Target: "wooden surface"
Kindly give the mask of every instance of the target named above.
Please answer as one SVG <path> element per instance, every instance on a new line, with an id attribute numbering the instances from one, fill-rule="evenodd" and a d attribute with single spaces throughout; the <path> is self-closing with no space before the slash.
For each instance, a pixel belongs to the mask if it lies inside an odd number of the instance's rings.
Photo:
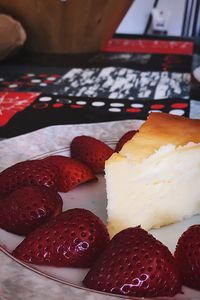
<path id="1" fill-rule="evenodd" d="M 27 49 L 37 52 L 50 53 L 80 53 L 93 52 L 99 50 L 101 44 L 113 33 L 125 14 L 130 5 L 132 4 L 133 0 L 67 0 L 63 2 L 59 0 L 0 0 L 0 12 L 10 14 L 21 22 L 27 33 L 28 37 L 26 45 Z"/>

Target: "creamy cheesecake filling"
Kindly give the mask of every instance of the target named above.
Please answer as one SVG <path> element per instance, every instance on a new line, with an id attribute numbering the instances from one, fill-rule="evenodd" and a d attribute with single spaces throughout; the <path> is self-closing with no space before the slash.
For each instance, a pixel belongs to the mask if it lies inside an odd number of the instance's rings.
<path id="1" fill-rule="evenodd" d="M 141 227 L 147 230 L 152 228 L 156 228 L 188 218 L 200 212 L 200 143 L 193 143 L 191 142 L 184 146 L 177 146 L 170 144 L 160 147 L 155 153 L 144 159 L 140 162 L 134 161 L 134 157 L 126 155 L 126 156 L 116 153 L 106 162 L 105 174 L 108 203 L 107 207 L 108 219 L 108 229 L 111 236 L 125 228 L 141 225 Z"/>

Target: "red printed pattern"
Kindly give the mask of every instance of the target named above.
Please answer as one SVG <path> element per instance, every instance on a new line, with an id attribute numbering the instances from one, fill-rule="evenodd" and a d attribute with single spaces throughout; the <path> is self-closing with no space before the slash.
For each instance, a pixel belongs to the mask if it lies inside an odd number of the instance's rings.
<path id="1" fill-rule="evenodd" d="M 36 98 L 40 95 L 40 93 L 30 92 L 0 92 L 0 127 L 1 127 L 7 124 L 10 119 L 18 112 L 23 110 L 34 102 Z"/>
<path id="2" fill-rule="evenodd" d="M 104 45 L 102 51 L 111 52 L 119 52 L 140 53 L 147 53 L 168 54 L 169 54 L 192 55 L 193 51 L 193 43 L 189 41 L 176 41 L 170 40 L 172 41 L 162 40 L 146 40 L 141 39 L 137 40 L 133 39 L 123 39 L 118 38 L 114 39 L 110 39 L 107 43 L 108 44 Z"/>

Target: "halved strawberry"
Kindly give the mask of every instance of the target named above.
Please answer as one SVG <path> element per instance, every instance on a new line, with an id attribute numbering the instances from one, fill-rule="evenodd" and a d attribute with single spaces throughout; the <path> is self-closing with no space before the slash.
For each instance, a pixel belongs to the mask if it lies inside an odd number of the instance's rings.
<path id="1" fill-rule="evenodd" d="M 109 236 L 106 227 L 100 219 L 90 211 L 79 208 L 66 211 L 52 219 L 28 235 L 17 247 L 12 253 L 15 257 L 28 263 L 57 266 L 70 267 L 87 267 L 91 266 L 99 255 L 105 248 L 109 241 Z"/>
<path id="2" fill-rule="evenodd" d="M 78 136 L 73 139 L 70 146 L 71 153 L 71 157 L 73 158 L 81 161 L 88 165 L 93 171 L 95 174 L 104 172 L 105 162 L 113 153 L 114 151 L 108 145 L 101 141 L 93 137 L 82 135 L 84 136 Z"/>
<path id="3" fill-rule="evenodd" d="M 183 278 L 183 284 L 191 288 L 195 289 L 200 290 L 200 225 L 198 224 L 196 225 L 190 226 L 181 236 L 178 241 L 175 252 L 175 258 L 180 266 L 182 278 Z"/>
<path id="4" fill-rule="evenodd" d="M 26 161 L 20 162 L 6 169 L 0 173 L 0 194 L 2 198 L 20 187 L 24 186 L 28 186 L 37 185 L 49 187 L 53 189 L 57 190 L 57 170 L 55 166 L 51 166 L 46 162 L 42 162 L 39 160 L 28 160 Z"/>
<path id="5" fill-rule="evenodd" d="M 31 186 L 27 187 L 22 187 L 14 191 L 7 197 L 3 199 L 0 203 L 0 227 L 10 232 L 15 233 L 21 235 L 26 235 L 34 229 L 48 220 L 52 217 L 58 215 L 62 210 L 62 206 L 63 202 L 59 194 L 55 191 L 49 188 L 40 186 Z"/>
<path id="6" fill-rule="evenodd" d="M 91 269 L 86 276 L 83 282 L 86 287 L 110 293 L 141 297 L 172 296 L 181 291 L 181 285 L 179 272 L 174 259 L 167 247 L 157 240 L 151 235 L 140 227 L 128 228 L 118 233 L 110 242 L 107 247 Z"/>
<path id="7" fill-rule="evenodd" d="M 122 148 L 125 143 L 131 139 L 132 139 L 132 137 L 139 131 L 135 130 L 131 130 L 127 132 L 119 139 L 119 140 L 116 146 L 115 151 L 115 152 L 119 152 Z"/>
<path id="8" fill-rule="evenodd" d="M 86 165 L 81 162 L 71 158 L 59 155 L 55 155 L 53 156 L 49 156 L 42 160 L 47 162 L 49 162 L 48 163 L 56 166 L 58 170 L 59 174 L 58 179 L 58 190 L 61 192 L 66 192 L 70 190 L 83 183 L 93 180 L 97 180 L 96 176 L 95 176 L 90 168 Z"/>

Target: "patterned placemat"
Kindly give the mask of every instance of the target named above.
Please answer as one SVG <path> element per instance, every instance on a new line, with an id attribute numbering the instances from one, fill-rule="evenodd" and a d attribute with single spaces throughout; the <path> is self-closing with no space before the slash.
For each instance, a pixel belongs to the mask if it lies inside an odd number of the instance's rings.
<path id="1" fill-rule="evenodd" d="M 151 111 L 158 111 L 187 116 L 190 112 L 190 98 L 192 51 L 193 45 L 191 41 L 175 42 L 176 41 L 134 39 L 125 37 L 116 37 L 108 41 L 102 52 L 91 54 L 83 63 L 73 65 L 66 63 L 61 67 L 53 66 L 44 66 L 32 64 L 3 64 L 0 69 L 0 138 L 11 137 L 52 125 L 88 123 L 135 119 L 145 120 Z"/>

